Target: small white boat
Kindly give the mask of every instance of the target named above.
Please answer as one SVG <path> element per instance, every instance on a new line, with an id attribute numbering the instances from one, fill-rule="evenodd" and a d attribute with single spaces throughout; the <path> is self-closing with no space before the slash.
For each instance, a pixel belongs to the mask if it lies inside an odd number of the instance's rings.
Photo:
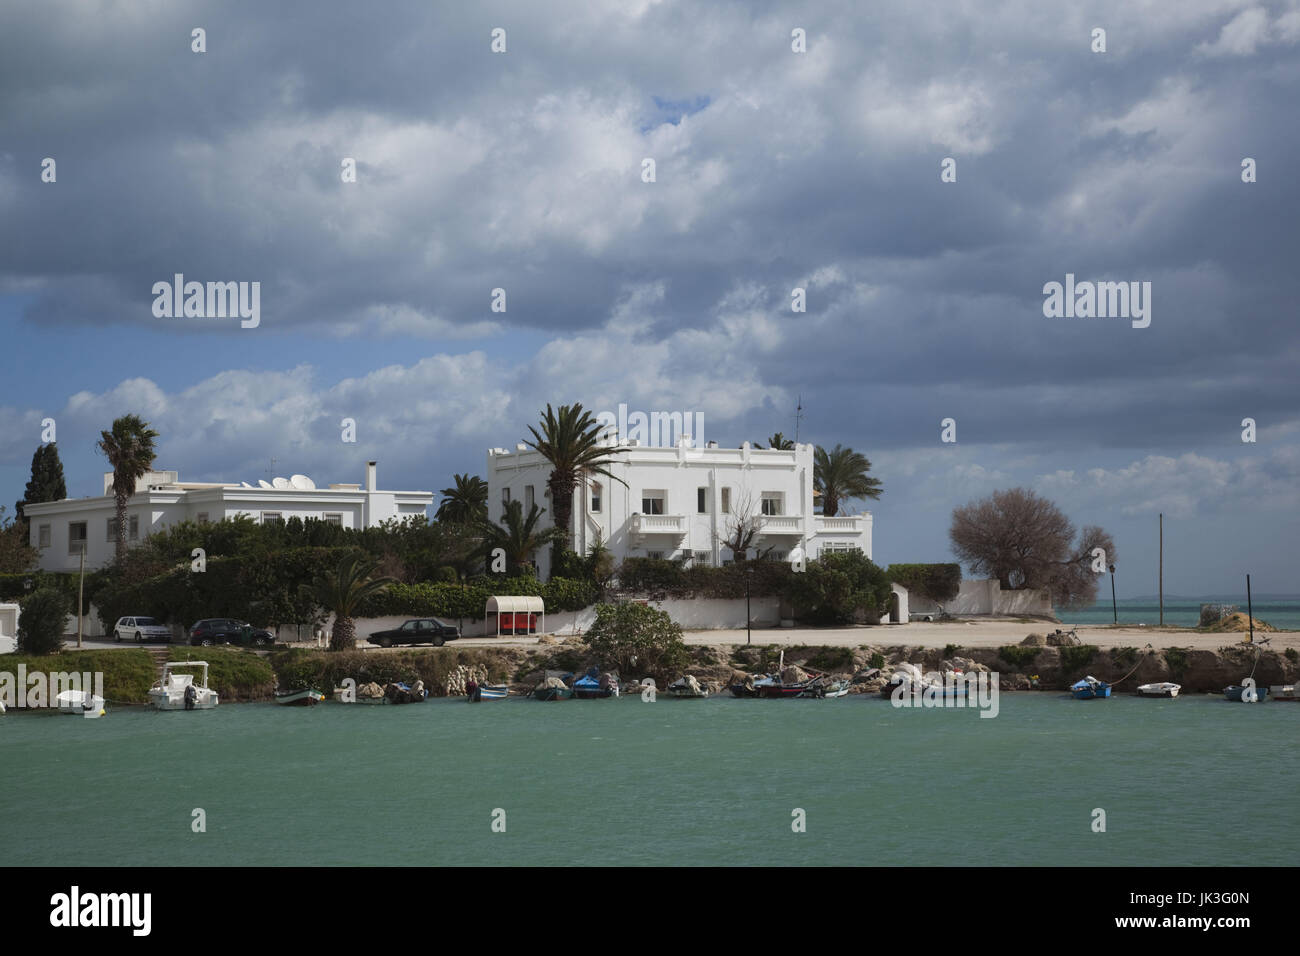
<path id="1" fill-rule="evenodd" d="M 1150 697 L 1173 698 L 1177 697 L 1181 689 L 1181 685 L 1170 682 L 1159 682 L 1141 685 L 1136 688 L 1138 696 Z"/>
<path id="2" fill-rule="evenodd" d="M 83 715 L 89 712 L 97 716 L 104 712 L 104 698 L 86 691 L 78 690 L 66 690 L 59 693 L 56 698 L 57 708 L 60 713 Z"/>
<path id="3" fill-rule="evenodd" d="M 1270 685 L 1268 691 L 1269 697 L 1276 701 L 1300 701 L 1300 686 L 1293 684 L 1288 684 L 1284 685 Z"/>
<path id="4" fill-rule="evenodd" d="M 207 686 L 208 665 L 206 661 L 165 662 L 163 676 L 149 691 L 150 704 L 159 710 L 180 710 L 213 709 L 218 705 L 218 694 Z M 196 684 L 193 673 L 173 673 L 173 668 L 202 667 L 202 680 Z"/>

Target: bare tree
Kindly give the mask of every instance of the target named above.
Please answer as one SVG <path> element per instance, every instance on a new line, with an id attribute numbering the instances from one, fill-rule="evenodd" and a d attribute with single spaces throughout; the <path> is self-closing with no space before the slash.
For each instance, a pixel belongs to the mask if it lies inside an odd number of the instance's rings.
<path id="1" fill-rule="evenodd" d="M 950 534 L 954 552 L 974 574 L 996 577 L 1004 589 L 1039 588 L 1048 589 L 1056 606 L 1075 607 L 1092 603 L 1096 598 L 1098 574 L 1093 570 L 1093 550 L 1100 547 L 1105 553 L 1103 564 L 1114 564 L 1117 558 L 1112 537 L 1098 526 L 1086 526 L 1075 543 L 1076 532 L 1072 523 L 1054 503 L 1024 488 L 994 492 L 990 497 L 954 509 Z"/>
<path id="2" fill-rule="evenodd" d="M 760 508 L 756 505 L 752 494 L 747 490 L 740 490 L 731 503 L 731 510 L 723 524 L 723 531 L 715 536 L 720 543 L 731 549 L 737 561 L 747 560 L 749 550 L 754 547 L 762 528 L 762 517 Z M 758 558 L 763 557 L 772 551 L 774 547 L 759 549 Z"/>

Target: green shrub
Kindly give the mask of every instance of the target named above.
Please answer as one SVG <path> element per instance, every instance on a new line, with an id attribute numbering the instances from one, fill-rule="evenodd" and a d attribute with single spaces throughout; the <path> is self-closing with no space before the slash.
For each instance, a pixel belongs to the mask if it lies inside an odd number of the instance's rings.
<path id="1" fill-rule="evenodd" d="M 942 604 L 955 598 L 959 592 L 962 577 L 960 565 L 955 563 L 928 564 L 918 563 L 914 564 L 891 564 L 885 572 L 889 580 L 899 584 L 908 590 L 909 594 L 915 594 L 934 603 Z"/>
<path id="2" fill-rule="evenodd" d="M 1180 675 L 1185 669 L 1188 662 L 1188 651 L 1184 648 L 1172 647 L 1164 650 L 1164 658 L 1171 672 L 1175 676 Z"/>
<path id="3" fill-rule="evenodd" d="M 868 662 L 868 667 L 874 669 L 882 669 L 885 665 L 885 659 L 882 653 L 877 651 L 872 653 Z"/>
<path id="4" fill-rule="evenodd" d="M 1130 667 L 1136 663 L 1139 655 L 1139 650 L 1134 647 L 1116 647 L 1111 649 L 1110 653 L 1113 661 L 1120 667 Z"/>
<path id="5" fill-rule="evenodd" d="M 835 673 L 847 672 L 854 670 L 854 665 L 852 649 L 848 647 L 835 647 L 827 646 L 823 647 L 812 648 L 812 654 L 806 658 L 808 666 L 817 670 Z M 791 657 L 795 652 L 809 650 L 805 648 L 792 648 L 787 651 L 787 658 Z"/>
<path id="6" fill-rule="evenodd" d="M 44 655 L 53 654 L 62 648 L 64 631 L 67 617 L 71 610 L 71 603 L 65 593 L 53 587 L 45 586 L 32 592 L 20 602 L 20 615 L 17 638 L 19 650 L 27 654 Z"/>
<path id="7" fill-rule="evenodd" d="M 1294 648 L 1286 648 L 1284 654 L 1287 660 L 1293 664 L 1300 660 L 1300 653 Z"/>
<path id="8" fill-rule="evenodd" d="M 1070 673 L 1085 668 L 1094 658 L 1099 650 L 1097 646 L 1089 644 L 1075 646 L 1063 646 L 1058 648 L 1060 654 L 1062 671 Z"/>
<path id="9" fill-rule="evenodd" d="M 859 610 L 880 614 L 887 610 L 892 592 L 885 572 L 858 551 L 828 553 L 807 564 L 804 572 L 790 574 L 788 595 L 799 617 L 816 624 L 850 624 Z"/>
<path id="10" fill-rule="evenodd" d="M 626 678 L 651 676 L 663 686 L 680 676 L 680 672 L 689 662 L 689 654 L 682 639 L 682 629 L 666 612 L 635 602 L 597 605 L 595 621 L 584 636 L 593 654 L 604 668 L 614 671 Z"/>
<path id="11" fill-rule="evenodd" d="M 946 658 L 952 658 L 960 648 L 956 645 L 950 643 L 945 646 L 943 657 Z"/>
<path id="12" fill-rule="evenodd" d="M 28 671 L 41 671 L 47 674 L 62 672 L 69 673 L 101 673 L 103 677 L 103 695 L 108 703 L 148 704 L 148 692 L 157 677 L 155 662 L 149 652 L 140 648 L 129 649 L 85 651 L 68 650 L 50 655 L 9 654 L 0 656 L 0 674 L 9 674 L 15 683 L 19 664 L 25 665 Z M 15 686 L 16 693 L 23 691 Z M 5 704 L 14 703 L 6 699 Z"/>
<path id="13" fill-rule="evenodd" d="M 1009 645 L 1000 647 L 998 651 L 999 657 L 1006 662 L 1015 670 L 1020 670 L 1029 666 L 1036 660 L 1042 648 L 1034 646 L 1017 646 Z"/>

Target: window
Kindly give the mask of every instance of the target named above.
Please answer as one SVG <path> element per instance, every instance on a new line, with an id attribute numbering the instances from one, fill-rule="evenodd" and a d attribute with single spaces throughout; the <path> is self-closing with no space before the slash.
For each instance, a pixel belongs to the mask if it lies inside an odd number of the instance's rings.
<path id="1" fill-rule="evenodd" d="M 128 516 L 128 540 L 138 540 L 138 516 Z M 107 533 L 106 542 L 115 542 L 117 535 L 116 519 L 112 518 L 107 520 Z"/>
<path id="2" fill-rule="evenodd" d="M 534 494 L 534 485 L 529 485 L 525 487 L 525 496 L 523 508 L 524 512 L 529 513 L 534 506 L 535 501 Z"/>
<path id="3" fill-rule="evenodd" d="M 707 551 L 693 551 L 693 565 L 698 566 L 708 566 L 711 562 L 711 552 Z"/>
<path id="4" fill-rule="evenodd" d="M 661 551 L 648 551 L 647 554 L 649 559 L 658 560 L 662 560 L 665 554 Z"/>
<path id="5" fill-rule="evenodd" d="M 642 513 L 648 515 L 661 515 L 665 514 L 665 492 L 662 490 L 644 490 L 642 498 Z"/>
<path id="6" fill-rule="evenodd" d="M 342 526 L 343 515 L 340 513 L 324 513 L 323 518 L 324 522 L 335 525 Z"/>
<path id="7" fill-rule="evenodd" d="M 721 509 L 724 514 L 730 514 L 731 495 L 730 494 L 731 490 L 728 486 L 721 489 Z"/>
<path id="8" fill-rule="evenodd" d="M 855 551 L 862 551 L 859 545 L 847 542 L 828 542 L 820 546 L 819 554 Z"/>
<path id="9" fill-rule="evenodd" d="M 593 482 L 591 488 L 591 507 L 590 509 L 592 513 L 600 513 L 602 505 L 602 493 L 603 489 L 601 483 Z"/>
<path id="10" fill-rule="evenodd" d="M 697 489 L 697 512 L 701 514 L 707 513 L 707 487 L 701 487 Z"/>
<path id="11" fill-rule="evenodd" d="M 80 522 L 70 522 L 68 527 L 69 531 L 68 536 L 68 554 L 78 554 L 85 550 L 87 543 L 87 522 L 82 521 Z"/>
<path id="12" fill-rule="evenodd" d="M 38 548 L 46 548 L 50 547 L 51 541 L 51 526 L 47 524 L 38 525 Z"/>
<path id="13" fill-rule="evenodd" d="M 281 513 L 277 512 L 262 512 L 261 521 L 262 519 L 262 524 L 283 523 L 283 518 Z"/>
<path id="14" fill-rule="evenodd" d="M 778 516 L 783 514 L 783 494 L 779 492 L 763 492 L 761 500 L 761 514 L 769 516 Z"/>
<path id="15" fill-rule="evenodd" d="M 209 522 L 209 512 L 199 512 L 197 515 L 197 521 L 201 524 L 205 524 Z"/>
<path id="16" fill-rule="evenodd" d="M 509 487 L 502 487 L 502 505 L 508 506 L 511 500 L 511 496 Z"/>

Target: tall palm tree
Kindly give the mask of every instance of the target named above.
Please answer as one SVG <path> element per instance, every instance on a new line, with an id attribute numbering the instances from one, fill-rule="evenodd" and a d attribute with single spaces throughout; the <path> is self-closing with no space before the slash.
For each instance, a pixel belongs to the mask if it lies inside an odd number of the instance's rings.
<path id="1" fill-rule="evenodd" d="M 481 525 L 485 536 L 484 546 L 488 549 L 489 556 L 498 548 L 504 552 L 508 573 L 513 573 L 525 565 L 531 565 L 531 559 L 536 550 L 548 544 L 562 539 L 562 530 L 557 526 L 539 528 L 538 524 L 545 510 L 532 505 L 527 516 L 523 515 L 522 502 L 515 500 L 508 503 L 499 525 L 484 520 Z"/>
<path id="2" fill-rule="evenodd" d="M 814 487 L 822 496 L 823 516 L 830 517 L 838 514 L 840 502 L 845 499 L 860 498 L 878 499 L 883 491 L 880 480 L 868 475 L 872 463 L 861 454 L 837 444 L 829 454 L 819 446 L 814 450 Z"/>
<path id="3" fill-rule="evenodd" d="M 776 432 L 768 441 L 768 449 L 773 450 L 794 450 L 795 446 L 795 441 L 788 439 L 780 432 Z M 754 445 L 758 450 L 764 447 L 760 441 Z"/>
<path id="4" fill-rule="evenodd" d="M 111 430 L 101 432 L 101 438 L 96 447 L 105 455 L 113 469 L 112 489 L 115 499 L 116 535 L 116 556 L 119 561 L 125 558 L 127 544 L 126 510 L 128 499 L 134 494 L 137 481 L 149 471 L 156 457 L 154 439 L 160 435 L 138 416 L 133 414 L 120 417 L 114 421 Z"/>
<path id="5" fill-rule="evenodd" d="M 488 513 L 487 505 L 489 486 L 481 477 L 462 474 L 454 474 L 455 485 L 441 490 L 442 499 L 435 515 L 436 520 L 459 524 L 474 524 L 486 518 Z"/>
<path id="6" fill-rule="evenodd" d="M 557 549 L 568 549 L 570 540 L 574 489 L 579 483 L 598 473 L 622 484 L 627 484 L 607 469 L 615 461 L 607 456 L 607 447 L 600 443 L 600 435 L 604 430 L 593 415 L 579 404 L 561 406 L 554 412 L 548 402 L 545 414 L 540 423 L 540 429 L 528 426 L 534 440 L 525 443 L 541 454 L 553 467 L 548 480 L 554 524 L 563 534 L 555 541 Z"/>
<path id="7" fill-rule="evenodd" d="M 303 586 L 308 595 L 316 604 L 335 615 L 330 644 L 330 650 L 355 650 L 356 637 L 354 613 L 362 600 L 382 592 L 393 582 L 393 578 L 377 576 L 378 565 L 363 552 L 350 552 L 343 557 L 336 569 L 317 575 L 310 585 Z"/>

